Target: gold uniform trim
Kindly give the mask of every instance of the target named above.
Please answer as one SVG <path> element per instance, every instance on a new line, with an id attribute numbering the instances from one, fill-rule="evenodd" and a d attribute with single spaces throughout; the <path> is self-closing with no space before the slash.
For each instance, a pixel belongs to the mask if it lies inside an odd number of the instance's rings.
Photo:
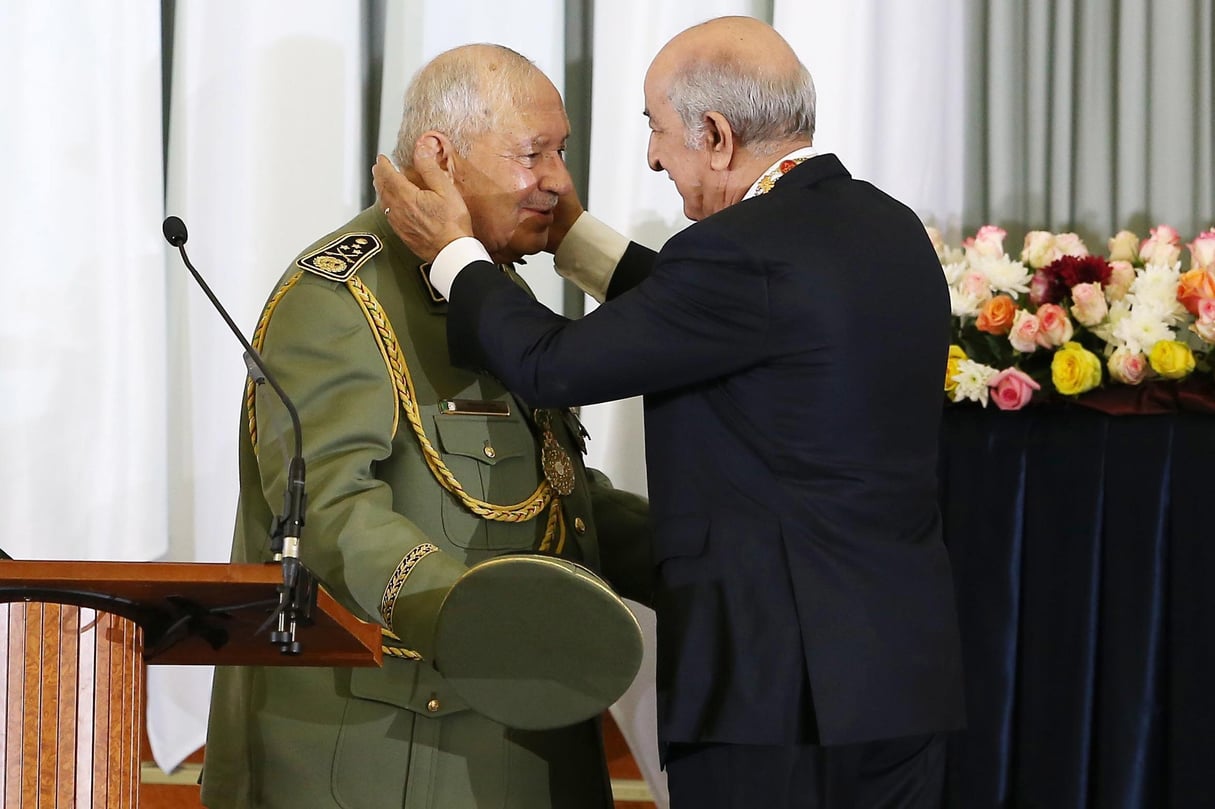
<path id="1" fill-rule="evenodd" d="M 421 447 L 423 456 L 437 482 L 446 490 L 455 495 L 466 508 L 485 519 L 508 522 L 526 522 L 536 517 L 547 507 L 551 507 L 549 519 L 541 546 L 541 550 L 551 550 L 556 539 L 558 554 L 563 549 L 566 532 L 559 514 L 559 498 L 553 491 L 547 479 L 542 479 L 535 491 L 527 499 L 511 505 L 499 505 L 478 499 L 468 494 L 446 465 L 426 434 L 411 375 L 392 326 L 377 300 L 358 277 L 347 279 L 346 284 L 362 308 L 379 346 L 402 409 Z"/>
<path id="2" fill-rule="evenodd" d="M 283 283 L 267 303 L 257 324 L 252 337 L 251 344 L 257 352 L 261 352 L 269 322 L 277 306 L 285 295 L 299 280 L 303 274 L 303 270 L 296 273 Z M 246 382 L 246 406 L 249 428 L 253 451 L 256 457 L 258 451 L 258 440 L 255 409 L 255 399 L 257 385 L 251 375 Z"/>
<path id="3" fill-rule="evenodd" d="M 524 500 L 512 505 L 496 505 L 469 495 L 444 463 L 426 434 L 409 370 L 392 326 L 377 300 L 356 275 L 351 274 L 344 282 L 363 312 L 370 326 L 400 404 L 416 436 L 429 469 L 441 487 L 455 495 L 466 508 L 485 519 L 508 522 L 525 522 L 535 518 L 548 507 L 549 513 L 539 551 L 563 553 L 568 531 L 561 517 L 560 500 L 547 479 L 543 478 L 534 492 Z M 380 612 L 387 625 L 391 625 L 392 610 L 406 579 L 421 558 L 439 549 L 431 543 L 424 543 L 407 553 L 390 578 L 381 600 Z M 250 342 L 256 350 L 261 351 L 270 319 L 281 300 L 303 275 L 303 269 L 285 281 L 267 303 Z M 246 384 L 246 406 L 250 436 L 254 453 L 259 450 L 255 406 L 256 384 L 251 377 Z M 383 652 L 391 656 L 420 661 L 421 655 L 411 649 L 383 644 Z M 394 438 L 399 424 L 398 408 L 394 408 L 392 433 Z M 396 636 L 386 631 L 385 636 L 397 640 Z M 366 254 L 365 260 L 379 250 Z"/>
<path id="4" fill-rule="evenodd" d="M 403 558 L 390 577 L 383 594 L 379 607 L 380 614 L 387 626 L 391 627 L 393 610 L 400 592 L 410 574 L 419 562 L 428 555 L 439 550 L 437 546 L 428 542 L 424 542 L 410 550 Z"/>
<path id="5" fill-rule="evenodd" d="M 401 638 L 389 629 L 381 626 L 382 645 L 381 649 L 383 654 L 401 659 L 419 661 L 424 659 L 420 652 L 403 646 Z"/>

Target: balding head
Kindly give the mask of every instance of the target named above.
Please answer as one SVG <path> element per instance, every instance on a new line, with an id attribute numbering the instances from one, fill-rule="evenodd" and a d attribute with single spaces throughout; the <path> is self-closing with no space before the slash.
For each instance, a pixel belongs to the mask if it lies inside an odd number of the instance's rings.
<path id="1" fill-rule="evenodd" d="M 718 111 L 730 124 L 741 145 L 757 154 L 769 154 L 792 143 L 811 143 L 815 122 L 815 89 L 810 75 L 786 41 L 769 25 L 749 17 L 721 17 L 690 28 L 673 38 L 655 57 L 646 79 L 662 88 L 686 128 L 689 147 L 695 148 L 703 131 L 705 112 Z"/>
<path id="2" fill-rule="evenodd" d="M 538 76 L 544 80 L 543 84 L 550 84 L 539 69 L 527 58 L 507 47 L 494 44 L 474 44 L 457 47 L 440 54 L 420 69 L 406 90 L 402 120 L 393 157 L 399 167 L 411 163 L 415 141 L 425 132 L 433 130 L 446 134 L 458 151 L 465 154 L 475 138 L 495 128 L 502 112 L 526 106 L 532 102 Z"/>

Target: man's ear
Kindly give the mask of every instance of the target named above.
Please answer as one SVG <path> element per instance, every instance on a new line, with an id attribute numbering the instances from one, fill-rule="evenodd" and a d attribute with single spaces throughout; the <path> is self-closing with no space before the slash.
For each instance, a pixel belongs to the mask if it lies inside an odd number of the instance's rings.
<path id="1" fill-rule="evenodd" d="M 452 162 L 458 154 L 447 135 L 436 130 L 429 130 L 420 135 L 415 144 L 415 148 L 427 140 L 437 143 L 436 158 L 439 168 L 445 171 L 450 171 L 452 167 Z"/>
<path id="2" fill-rule="evenodd" d="M 710 165 L 712 169 L 722 171 L 729 168 L 734 154 L 736 143 L 730 124 L 719 112 L 709 111 L 704 115 L 704 140 L 705 146 L 710 152 Z"/>

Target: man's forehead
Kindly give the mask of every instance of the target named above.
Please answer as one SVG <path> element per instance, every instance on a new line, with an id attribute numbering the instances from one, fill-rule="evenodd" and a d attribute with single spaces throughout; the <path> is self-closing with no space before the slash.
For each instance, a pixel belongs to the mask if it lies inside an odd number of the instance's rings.
<path id="1" fill-rule="evenodd" d="M 514 146 L 548 149 L 561 147 L 568 138 L 570 129 L 565 115 L 554 111 L 530 114 L 521 110 L 500 121 L 500 126 L 495 130 L 500 140 L 504 141 Z"/>

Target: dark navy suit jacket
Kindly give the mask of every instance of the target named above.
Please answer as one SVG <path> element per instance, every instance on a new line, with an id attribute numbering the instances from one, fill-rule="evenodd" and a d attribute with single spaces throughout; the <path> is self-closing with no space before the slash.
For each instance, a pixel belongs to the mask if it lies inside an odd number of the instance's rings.
<path id="1" fill-rule="evenodd" d="M 922 224 L 911 210 L 867 183 L 853 179 L 834 155 L 821 155 L 791 170 L 769 193 L 728 207 L 673 236 L 657 255 L 633 244 L 612 277 L 608 303 L 574 322 L 545 310 L 487 262 L 465 267 L 453 286 L 447 321 L 453 362 L 492 371 L 525 400 L 537 406 L 570 406 L 645 394 L 646 454 L 655 544 L 659 737 L 662 749 L 671 742 L 790 743 L 842 744 L 953 729 L 963 724 L 962 678 L 953 591 L 938 509 L 936 462 L 950 311 L 942 270 Z"/>

